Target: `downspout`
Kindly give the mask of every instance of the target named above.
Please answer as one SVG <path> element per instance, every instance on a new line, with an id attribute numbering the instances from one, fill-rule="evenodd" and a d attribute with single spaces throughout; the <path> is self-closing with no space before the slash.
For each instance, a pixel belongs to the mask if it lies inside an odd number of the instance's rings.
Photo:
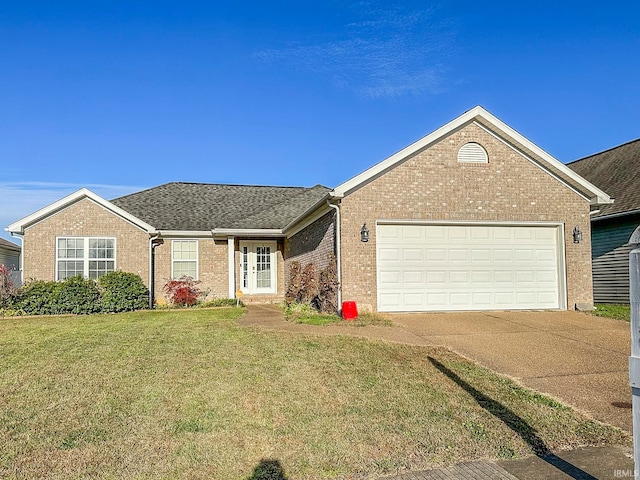
<path id="1" fill-rule="evenodd" d="M 335 241 L 336 261 L 337 274 L 338 278 L 338 282 L 337 303 L 338 311 L 340 311 L 342 307 L 342 286 L 341 263 L 341 241 L 340 218 L 340 210 L 339 205 L 332 204 L 329 199 L 326 202 L 329 207 L 335 209 L 336 213 L 336 226 L 335 233 L 336 237 Z"/>
<path id="2" fill-rule="evenodd" d="M 153 309 L 155 300 L 154 296 L 155 284 L 155 277 L 154 273 L 155 267 L 155 259 L 154 250 L 156 245 L 154 243 L 159 237 L 159 233 L 154 236 L 149 238 L 149 309 Z"/>

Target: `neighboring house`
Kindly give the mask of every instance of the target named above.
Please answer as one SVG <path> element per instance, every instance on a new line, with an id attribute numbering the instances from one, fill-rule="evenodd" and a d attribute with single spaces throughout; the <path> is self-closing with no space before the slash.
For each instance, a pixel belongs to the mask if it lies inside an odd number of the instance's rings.
<path id="1" fill-rule="evenodd" d="M 15 285 L 21 285 L 20 278 L 20 247 L 17 245 L 4 239 L 0 238 L 0 265 L 3 265 L 9 269 L 12 273 L 12 279 Z"/>
<path id="2" fill-rule="evenodd" d="M 187 274 L 196 278 L 217 297 L 234 297 L 239 289 L 247 301 L 278 301 L 284 297 L 288 267 L 295 259 L 304 264 L 313 261 L 320 270 L 333 252 L 337 257 L 341 284 L 340 299 L 355 301 L 361 310 L 388 311 L 425 311 L 535 309 L 565 309 L 592 302 L 589 206 L 609 203 L 611 198 L 482 108 L 476 107 L 397 153 L 333 189 L 320 186 L 308 188 L 171 183 L 109 201 L 83 189 L 10 225 L 8 231 L 23 235 L 24 271 L 27 278 L 60 279 L 79 273 L 92 278 L 116 268 L 140 274 L 159 296 L 166 279 Z M 577 226 L 584 234 L 582 241 L 575 244 L 572 233 Z"/>
<path id="3" fill-rule="evenodd" d="M 615 203 L 602 206 L 592 213 L 591 221 L 592 235 L 592 251 L 594 299 L 598 303 L 629 303 L 629 255 L 631 248 L 628 244 L 631 234 L 640 224 L 640 189 L 638 185 L 640 178 L 640 139 L 610 149 L 567 164 L 574 171 L 608 193 L 615 199 Z"/>

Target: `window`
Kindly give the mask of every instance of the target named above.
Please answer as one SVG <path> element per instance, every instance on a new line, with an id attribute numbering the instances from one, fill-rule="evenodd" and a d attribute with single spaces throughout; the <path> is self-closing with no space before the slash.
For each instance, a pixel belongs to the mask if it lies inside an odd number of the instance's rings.
<path id="1" fill-rule="evenodd" d="M 104 274 L 115 270 L 115 238 L 65 237 L 57 238 L 56 263 L 57 270 L 56 279 L 60 281 L 75 276 L 79 275 L 89 278 L 96 279 Z"/>
<path id="2" fill-rule="evenodd" d="M 172 240 L 172 278 L 177 279 L 183 276 L 188 276 L 197 280 L 198 276 L 198 244 L 197 240 Z"/>

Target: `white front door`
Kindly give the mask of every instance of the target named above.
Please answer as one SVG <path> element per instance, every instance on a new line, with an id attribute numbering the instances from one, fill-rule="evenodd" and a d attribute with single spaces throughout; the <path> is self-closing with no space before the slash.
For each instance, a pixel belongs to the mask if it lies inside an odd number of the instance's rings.
<path id="1" fill-rule="evenodd" d="M 276 242 L 270 241 L 247 241 L 245 242 L 240 242 L 240 289 L 245 294 L 273 294 L 277 293 L 277 249 Z"/>

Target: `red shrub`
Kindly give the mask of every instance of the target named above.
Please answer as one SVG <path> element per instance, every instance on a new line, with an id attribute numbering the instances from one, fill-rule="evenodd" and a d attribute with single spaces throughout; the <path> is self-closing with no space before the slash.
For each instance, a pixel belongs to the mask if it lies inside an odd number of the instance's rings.
<path id="1" fill-rule="evenodd" d="M 186 306 L 191 306 L 197 303 L 198 299 L 202 294 L 202 291 L 197 287 L 201 282 L 187 276 L 184 276 L 178 279 L 170 280 L 164 285 L 163 290 L 168 296 L 170 301 L 173 305 Z"/>

